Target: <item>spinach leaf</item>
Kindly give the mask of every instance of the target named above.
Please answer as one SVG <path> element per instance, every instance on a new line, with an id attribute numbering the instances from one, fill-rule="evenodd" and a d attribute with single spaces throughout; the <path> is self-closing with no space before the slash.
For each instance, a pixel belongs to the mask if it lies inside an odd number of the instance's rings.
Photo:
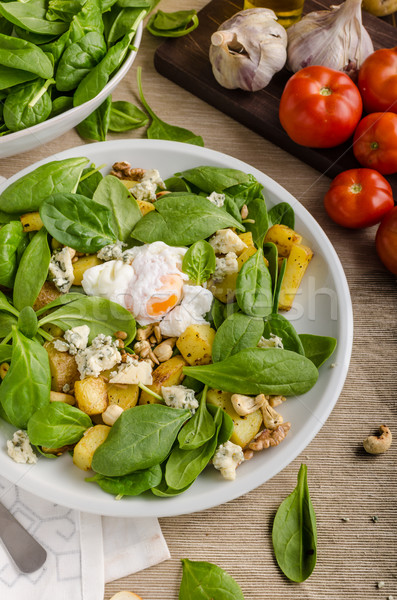
<path id="1" fill-rule="evenodd" d="M 17 318 L 13 315 L 4 312 L 0 312 L 0 338 L 4 338 L 10 335 L 12 331 L 12 326 L 17 324 Z M 3 345 L 0 345 L 0 349 L 4 347 Z M 0 359 L 2 362 L 6 359 Z M 11 354 L 10 357 L 11 359 Z"/>
<path id="2" fill-rule="evenodd" d="M 278 273 L 278 250 L 276 245 L 272 242 L 267 242 L 263 244 L 263 248 L 264 256 L 267 260 L 269 264 L 268 263 L 268 268 L 272 279 L 273 295 L 277 285 Z"/>
<path id="3" fill-rule="evenodd" d="M 37 317 L 35 312 L 31 306 L 25 306 L 21 311 L 18 318 L 17 327 L 26 337 L 31 339 L 35 337 L 38 329 L 38 322 Z"/>
<path id="4" fill-rule="evenodd" d="M 23 29 L 21 27 L 15 26 L 14 29 L 14 33 L 16 37 L 29 42 L 37 46 L 42 46 L 53 41 L 54 39 L 58 38 L 58 34 L 42 34 L 30 32 Z M 42 47 L 41 50 L 44 51 Z"/>
<path id="5" fill-rule="evenodd" d="M 80 136 L 86 139 L 101 141 L 105 141 L 109 126 L 111 106 L 112 100 L 110 95 L 104 102 L 85 119 L 77 125 L 77 130 Z"/>
<path id="6" fill-rule="evenodd" d="M 218 299 L 214 298 L 211 308 L 210 312 L 206 315 L 205 319 L 211 321 L 215 329 L 219 329 L 225 319 L 224 311 L 225 305 L 221 302 Z"/>
<path id="7" fill-rule="evenodd" d="M 103 475 L 112 476 L 126 475 L 135 471 L 146 469 L 161 463 L 169 453 L 180 428 L 191 416 L 189 411 L 176 409 L 158 404 L 150 404 L 135 407 L 124 411 L 113 425 L 107 439 L 95 452 L 92 463 L 93 470 Z"/>
<path id="8" fill-rule="evenodd" d="M 213 388 L 231 392 L 251 395 L 264 394 L 289 396 L 303 394 L 312 388 L 318 379 L 318 370 L 308 358 L 291 351 L 273 348 L 252 348 L 243 350 L 218 363 L 203 366 L 185 367 L 182 372 L 199 380 Z"/>
<path id="9" fill-rule="evenodd" d="M 47 405 L 35 412 L 28 422 L 28 435 L 31 442 L 35 445 L 54 448 L 76 443 L 82 438 L 85 431 L 92 426 L 91 418 L 79 409 L 68 404 L 60 402 L 54 402 Z"/>
<path id="10" fill-rule="evenodd" d="M 263 197 L 256 197 L 248 205 L 248 219 L 254 220 L 254 223 L 245 222 L 246 231 L 251 231 L 253 236 L 254 243 L 259 250 L 263 247 L 263 243 L 268 227 L 268 215 L 265 202 Z"/>
<path id="11" fill-rule="evenodd" d="M 268 213 L 269 221 L 269 227 L 270 227 L 276 224 L 282 224 L 294 230 L 295 224 L 295 217 L 293 208 L 289 204 L 285 202 L 281 202 L 270 209 Z"/>
<path id="12" fill-rule="evenodd" d="M 202 392 L 200 399 L 199 407 L 193 416 L 184 426 L 179 433 L 178 438 L 179 447 L 182 449 L 196 449 L 200 447 L 210 440 L 215 435 L 215 426 L 214 421 L 210 413 L 208 412 L 206 402 L 207 390 L 207 386 L 205 386 Z"/>
<path id="13" fill-rule="evenodd" d="M 169 245 L 190 245 L 197 241 L 207 238 L 220 228 L 235 227 L 239 230 L 245 230 L 242 225 L 222 209 L 216 207 L 205 198 L 188 193 L 180 195 L 169 194 L 156 201 L 155 210 L 148 213 L 138 222 L 131 234 L 134 238 L 145 243 L 149 243 L 160 240 Z"/>
<path id="14" fill-rule="evenodd" d="M 94 31 L 98 33 L 103 33 L 104 27 L 102 16 L 103 3 L 99 0 L 87 0 L 79 12 L 73 16 L 68 33 L 71 44 L 77 41 L 89 32 Z"/>
<path id="15" fill-rule="evenodd" d="M 272 533 L 272 541 L 276 559 L 280 568 L 289 579 L 296 582 L 301 582 L 307 579 L 313 571 L 316 563 L 317 553 L 317 541 L 316 516 L 311 502 L 307 479 L 307 466 L 302 464 L 299 471 L 297 487 L 281 504 L 275 516 Z"/>
<path id="16" fill-rule="evenodd" d="M 36 411 L 49 403 L 51 380 L 51 376 L 47 351 L 36 341 L 27 338 L 13 326 L 13 340 L 11 365 L 0 387 L 0 403 L 8 421 L 17 428 L 26 429 L 29 420 Z"/>
<path id="17" fill-rule="evenodd" d="M 292 351 L 302 355 L 305 355 L 304 349 L 300 338 L 292 324 L 282 315 L 278 314 L 272 314 L 265 318 L 265 324 L 263 336 L 269 340 L 271 333 L 281 338 L 283 343 L 284 349 Z"/>
<path id="18" fill-rule="evenodd" d="M 116 101 L 111 104 L 109 130 L 113 132 L 123 132 L 142 127 L 148 124 L 148 117 L 140 109 L 129 102 L 125 101 Z"/>
<path id="19" fill-rule="evenodd" d="M 170 140 L 193 144 L 193 145 L 204 146 L 203 138 L 186 129 L 176 126 L 170 125 L 163 121 L 155 114 L 146 101 L 143 94 L 141 78 L 141 67 L 138 67 L 137 72 L 138 88 L 141 101 L 144 107 L 152 119 L 152 122 L 147 131 L 146 134 L 149 139 L 157 139 Z"/>
<path id="20" fill-rule="evenodd" d="M 337 340 L 333 337 L 321 336 L 309 334 L 300 334 L 299 337 L 303 347 L 303 352 L 306 357 L 312 361 L 314 365 L 318 368 L 333 354 L 337 344 Z"/>
<path id="21" fill-rule="evenodd" d="M 18 310 L 22 310 L 26 306 L 33 306 L 36 299 L 47 277 L 51 255 L 48 243 L 46 230 L 43 228 L 34 235 L 34 236 L 24 252 L 21 259 L 16 273 L 13 294 L 13 301 L 14 305 Z"/>
<path id="22" fill-rule="evenodd" d="M 10 345 L 2 344 L 4 345 L 0 345 L 0 364 L 4 362 L 8 362 L 11 360 L 12 354 L 12 346 Z M 1 407 L 1 399 L 0 401 L 0 409 Z"/>
<path id="23" fill-rule="evenodd" d="M 1 210 L 7 213 L 21 213 L 37 211 L 44 200 L 50 195 L 54 193 L 71 192 L 75 187 L 80 178 L 84 165 L 88 164 L 88 159 L 79 157 L 50 162 L 37 168 L 33 171 L 21 177 L 6 188 L 0 195 L 0 206 Z"/>
<path id="24" fill-rule="evenodd" d="M 103 176 L 99 170 L 91 171 L 96 168 L 93 164 L 82 172 L 82 176 L 79 182 L 76 193 L 84 196 L 89 198 L 93 198 L 93 196 L 99 184 L 102 180 Z M 89 176 L 88 174 L 91 172 Z"/>
<path id="25" fill-rule="evenodd" d="M 131 232 L 136 224 L 142 217 L 139 207 L 137 202 L 120 180 L 112 175 L 108 175 L 101 180 L 93 196 L 93 200 L 104 206 L 108 207 L 111 211 L 111 216 L 112 228 L 117 234 L 117 239 L 121 241 L 125 242 L 129 239 Z"/>
<path id="26" fill-rule="evenodd" d="M 165 479 L 163 471 L 163 476 L 161 482 L 156 486 L 151 488 L 151 492 L 155 495 L 159 497 L 172 497 L 183 493 L 190 488 L 193 482 L 188 485 L 184 488 L 176 490 L 168 486 Z"/>
<path id="27" fill-rule="evenodd" d="M 190 377 L 185 377 L 183 381 L 183 385 L 189 389 L 190 389 L 194 390 L 196 394 L 198 394 L 203 390 L 204 386 L 202 383 Z"/>
<path id="28" fill-rule="evenodd" d="M 58 193 L 50 196 L 43 202 L 40 208 L 40 216 L 48 232 L 58 241 L 63 244 L 71 247 L 80 252 L 93 253 L 98 251 L 104 246 L 115 242 L 117 237 L 112 225 L 112 213 L 108 208 L 96 202 L 92 199 L 76 194 L 66 193 Z"/>
<path id="29" fill-rule="evenodd" d="M 214 191 L 221 194 L 225 189 L 233 186 L 256 181 L 253 176 L 245 173 L 239 170 L 233 169 L 209 166 L 200 166 L 177 173 L 175 174 L 182 178 L 200 190 L 209 194 Z"/>
<path id="30" fill-rule="evenodd" d="M 198 27 L 199 21 L 197 14 L 195 10 L 185 10 L 168 13 L 158 10 L 150 19 L 147 25 L 147 30 L 153 35 L 159 37 L 165 37 L 174 38 L 186 35 Z"/>
<path id="31" fill-rule="evenodd" d="M 2 16 L 0 14 L 0 33 L 7 35 L 11 35 L 13 28 L 13 24 L 6 19 Z"/>
<path id="32" fill-rule="evenodd" d="M 38 79 L 25 86 L 10 92 L 5 101 L 3 115 L 5 124 L 10 131 L 18 131 L 35 125 L 42 122 L 48 118 L 51 112 L 52 104 L 48 88 L 52 84 L 56 81 L 52 79 L 45 81 L 42 79 Z"/>
<path id="33" fill-rule="evenodd" d="M 46 19 L 46 0 L 31 0 L 28 2 L 22 2 L 18 1 L 10 2 L 0 2 L 0 14 L 10 22 L 19 27 L 30 32 L 46 35 L 61 35 L 68 27 L 67 23 L 57 22 L 51 22 Z"/>
<path id="34" fill-rule="evenodd" d="M 251 316 L 260 317 L 264 317 L 272 312 L 273 298 L 271 277 L 269 270 L 265 264 L 263 258 L 263 251 L 260 249 L 245 262 L 239 272 L 236 283 L 236 299 L 238 304 L 242 311 Z"/>
<path id="35" fill-rule="evenodd" d="M 222 409 L 221 413 L 222 417 L 222 423 L 218 432 L 217 445 L 218 446 L 224 443 L 229 440 L 234 430 L 234 423 L 231 417 Z M 214 418 L 217 415 L 218 407 L 214 405 L 207 403 L 207 409 Z"/>
<path id="36" fill-rule="evenodd" d="M 7 67 L 18 70 L 22 70 L 33 73 L 44 79 L 50 79 L 53 75 L 54 69 L 51 61 L 39 47 L 27 41 L 6 35 L 0 34 L 0 64 Z"/>
<path id="37" fill-rule="evenodd" d="M 273 297 L 273 308 L 272 312 L 275 314 L 278 312 L 279 298 L 281 290 L 281 287 L 285 272 L 287 264 L 287 260 L 285 257 L 282 262 L 281 267 L 278 273 L 276 284 L 274 288 Z"/>
<path id="38" fill-rule="evenodd" d="M 0 311 L 5 311 L 17 317 L 19 316 L 19 311 L 15 308 L 9 303 L 8 299 L 3 292 L 0 291 Z"/>
<path id="39" fill-rule="evenodd" d="M 256 347 L 260 339 L 263 334 L 264 326 L 263 320 L 258 318 L 239 313 L 236 313 L 229 316 L 222 324 L 219 328 L 215 336 L 212 349 L 212 359 L 214 363 L 224 360 L 230 356 L 237 353 L 246 348 Z"/>
<path id="40" fill-rule="evenodd" d="M 88 325 L 90 328 L 90 341 L 99 334 L 113 335 L 117 331 L 125 331 L 128 336 L 124 343 L 127 345 L 135 338 L 136 326 L 135 320 L 131 313 L 121 306 L 107 299 L 93 296 L 84 296 L 79 293 L 79 299 L 71 302 L 61 307 L 42 318 L 39 322 L 40 327 L 46 323 L 50 323 L 59 327 L 65 330 L 82 325 Z M 49 304 L 44 308 L 48 310 Z"/>
<path id="41" fill-rule="evenodd" d="M 51 112 L 49 118 L 52 118 L 61 114 L 67 110 L 73 108 L 73 99 L 68 96 L 59 96 L 53 100 Z"/>
<path id="42" fill-rule="evenodd" d="M 20 221 L 12 221 L 12 222 L 3 226 L 0 230 L 0 285 L 11 288 L 13 284 L 17 267 L 17 254 L 18 248 L 24 236 L 22 225 Z"/>
<path id="43" fill-rule="evenodd" d="M 31 81 L 37 78 L 36 74 L 30 72 L 17 70 L 7 67 L 0 65 L 0 91 L 21 84 Z"/>
<path id="44" fill-rule="evenodd" d="M 48 313 L 52 309 L 61 306 L 66 305 L 76 300 L 80 300 L 86 296 L 82 293 L 75 292 L 71 292 L 66 294 L 63 294 L 54 300 L 36 311 L 36 315 L 39 316 L 44 313 Z"/>
<path id="45" fill-rule="evenodd" d="M 183 569 L 183 574 L 179 594 L 179 600 L 245 600 L 240 587 L 233 578 L 220 568 L 217 565 L 202 561 L 191 561 L 188 559 L 182 559 Z"/>
<path id="46" fill-rule="evenodd" d="M 199 285 L 206 281 L 210 278 L 211 274 L 215 272 L 216 265 L 215 252 L 211 245 L 206 240 L 199 240 L 190 247 L 183 258 L 182 267 L 182 271 L 188 275 L 190 280 Z"/>
<path id="47" fill-rule="evenodd" d="M 116 7 L 116 15 L 107 33 L 107 40 L 108 46 L 112 46 L 115 43 L 132 29 L 133 29 L 137 19 L 142 20 L 142 12 L 146 17 L 146 11 L 143 11 L 139 8 L 122 8 Z"/>
<path id="48" fill-rule="evenodd" d="M 173 192 L 190 192 L 191 190 L 188 184 L 184 180 L 179 177 L 170 177 L 164 181 L 165 186 L 168 191 Z"/>
<path id="49" fill-rule="evenodd" d="M 100 62 L 107 52 L 106 44 L 102 34 L 95 32 L 89 32 L 83 37 L 66 48 L 59 61 L 56 73 L 56 88 L 60 91 L 69 91 L 75 89 L 83 78 L 87 75 L 94 66 Z"/>
<path id="50" fill-rule="evenodd" d="M 46 15 L 47 20 L 52 21 L 62 20 L 68 23 L 70 22 L 74 15 L 78 13 L 81 9 L 83 5 L 85 0 L 49 0 L 48 5 L 48 9 Z"/>
<path id="51" fill-rule="evenodd" d="M 118 477 L 109 477 L 95 473 L 94 477 L 86 478 L 86 481 L 97 483 L 105 492 L 119 496 L 137 496 L 150 489 L 155 487 L 160 484 L 162 477 L 162 471 L 160 465 L 155 465 L 147 469 L 140 471 L 136 471 L 130 474 Z"/>

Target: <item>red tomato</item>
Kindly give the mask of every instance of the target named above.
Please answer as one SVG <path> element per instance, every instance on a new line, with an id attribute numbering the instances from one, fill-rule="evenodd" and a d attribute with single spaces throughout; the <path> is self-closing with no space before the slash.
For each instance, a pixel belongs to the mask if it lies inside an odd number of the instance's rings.
<path id="1" fill-rule="evenodd" d="M 357 87 L 346 74 L 323 66 L 310 66 L 300 70 L 291 77 L 286 85 L 281 98 L 279 110 L 279 116 L 281 124 L 293 141 L 304 146 L 323 148 L 334 147 L 346 141 L 353 133 L 361 117 L 362 111 L 362 100 Z"/>
<path id="2" fill-rule="evenodd" d="M 391 210 L 394 206 L 391 186 L 381 174 L 371 169 L 352 169 L 339 174 L 332 182 L 329 190 L 326 194 L 324 199 L 325 209 L 332 220 L 340 225 L 350 228 L 357 228 L 368 227 L 380 222 L 387 212 Z"/>
<path id="3" fill-rule="evenodd" d="M 385 217 L 382 221 L 378 229 L 376 236 L 376 246 L 377 252 L 381 260 L 388 270 L 397 275 L 397 207 L 394 207 Z"/>
<path id="4" fill-rule="evenodd" d="M 378 50 L 367 57 L 360 69 L 358 79 L 358 86 L 362 96 L 365 111 L 369 113 L 381 111 L 397 113 L 397 47 L 390 49 L 382 49 Z"/>
<path id="5" fill-rule="evenodd" d="M 397 114 L 389 112 L 385 113 L 371 113 L 361 120 L 355 132 L 353 143 L 353 149 L 355 157 L 362 166 L 375 169 L 384 174 L 391 174 L 397 172 Z"/>

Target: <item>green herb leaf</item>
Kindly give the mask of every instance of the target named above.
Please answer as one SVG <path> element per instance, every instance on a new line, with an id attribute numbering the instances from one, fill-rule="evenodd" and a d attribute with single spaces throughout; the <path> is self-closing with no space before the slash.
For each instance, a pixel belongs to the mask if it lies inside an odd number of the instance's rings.
<path id="1" fill-rule="evenodd" d="M 112 217 L 112 228 L 117 234 L 118 240 L 125 242 L 129 239 L 131 233 L 134 227 L 142 217 L 142 215 L 137 202 L 120 180 L 112 175 L 108 175 L 101 180 L 93 196 L 93 200 L 104 206 L 108 207 L 111 211 Z"/>
<path id="2" fill-rule="evenodd" d="M 337 344 L 337 340 L 333 337 L 321 336 L 309 334 L 300 334 L 299 337 L 303 347 L 303 352 L 306 357 L 312 361 L 314 365 L 318 368 L 333 354 Z"/>
<path id="3" fill-rule="evenodd" d="M 147 25 L 148 32 L 157 37 L 162 37 L 177 38 L 188 34 L 198 27 L 199 21 L 196 11 L 194 10 L 177 11 L 172 13 L 168 13 L 158 10 L 150 19 Z"/>
<path id="4" fill-rule="evenodd" d="M 19 27 L 30 32 L 47 35 L 61 35 L 68 27 L 68 25 L 59 21 L 51 22 L 46 19 L 46 11 L 47 9 L 45 0 L 31 0 L 28 2 L 0 2 L 0 14 L 10 22 Z"/>
<path id="5" fill-rule="evenodd" d="M 51 255 L 48 243 L 46 228 L 43 228 L 36 233 L 22 255 L 15 278 L 13 293 L 13 301 L 14 305 L 18 310 L 22 310 L 26 306 L 33 306 L 36 299 L 47 277 Z"/>
<path id="6" fill-rule="evenodd" d="M 102 34 L 94 31 L 88 33 L 76 42 L 68 46 L 61 56 L 57 69 L 56 76 L 56 86 L 58 91 L 69 91 L 75 89 L 83 78 L 100 62 L 105 55 L 107 51 L 106 43 Z"/>
<path id="7" fill-rule="evenodd" d="M 270 227 L 276 224 L 281 224 L 286 226 L 294 230 L 295 224 L 295 218 L 294 211 L 290 204 L 285 202 L 281 202 L 270 209 L 268 213 L 269 221 L 269 227 Z"/>
<path id="8" fill-rule="evenodd" d="M 109 127 L 111 106 L 112 100 L 110 95 L 96 110 L 95 110 L 85 119 L 77 125 L 77 130 L 80 136 L 86 139 L 101 141 L 105 141 Z"/>
<path id="9" fill-rule="evenodd" d="M 4 106 L 3 118 L 6 125 L 10 131 L 18 131 L 35 125 L 42 122 L 48 118 L 51 112 L 52 106 L 50 95 L 48 92 L 48 86 L 55 82 L 52 78 L 46 81 L 43 79 L 38 79 L 22 87 L 19 87 L 9 93 L 5 101 Z"/>
<path id="10" fill-rule="evenodd" d="M 112 102 L 110 116 L 109 130 L 113 132 L 123 132 L 139 128 L 147 125 L 148 121 L 148 117 L 140 109 L 129 102 L 125 101 L 117 101 Z"/>
<path id="11" fill-rule="evenodd" d="M 273 299 L 272 286 L 272 282 L 269 270 L 265 264 L 262 248 L 260 249 L 244 263 L 239 272 L 236 283 L 236 299 L 238 304 L 242 311 L 251 316 L 260 317 L 264 317 L 272 312 Z"/>
<path id="12" fill-rule="evenodd" d="M 214 363 L 227 359 L 230 356 L 239 352 L 244 349 L 249 348 L 256 347 L 263 333 L 264 328 L 264 324 L 263 320 L 258 318 L 239 313 L 236 313 L 229 316 L 220 326 L 215 336 L 212 349 L 212 359 Z"/>
<path id="13" fill-rule="evenodd" d="M 218 566 L 207 562 L 197 561 L 191 561 L 188 559 L 182 559 L 183 569 L 183 574 L 179 594 L 179 600 L 245 600 L 240 587 L 235 580 Z"/>
<path id="14" fill-rule="evenodd" d="M 184 179 L 197 188 L 209 194 L 214 191 L 218 193 L 222 193 L 228 188 L 242 184 L 246 184 L 257 183 L 253 176 L 245 173 L 239 170 L 234 169 L 206 166 L 200 166 L 177 173 L 175 174 Z"/>
<path id="15" fill-rule="evenodd" d="M 53 66 L 51 61 L 39 47 L 27 41 L 6 35 L 0 34 L 0 64 L 4 66 L 17 70 L 21 70 L 33 73 L 44 79 L 48 79 L 52 77 L 54 72 Z"/>
<path id="16" fill-rule="evenodd" d="M 184 426 L 179 433 L 178 438 L 179 447 L 182 449 L 196 449 L 200 447 L 210 440 L 215 435 L 215 423 L 210 413 L 208 412 L 206 402 L 207 390 L 207 386 L 205 386 L 200 398 L 199 407 L 191 419 Z"/>
<path id="17" fill-rule="evenodd" d="M 265 325 L 263 334 L 266 339 L 270 339 L 270 335 L 271 333 L 281 338 L 283 343 L 284 349 L 292 351 L 302 355 L 305 355 L 304 349 L 300 338 L 292 324 L 283 316 L 279 314 L 272 314 L 265 318 Z"/>
<path id="18" fill-rule="evenodd" d="M 199 285 L 208 280 L 215 271 L 216 265 L 215 252 L 211 245 L 206 240 L 199 240 L 190 247 L 183 258 L 182 267 L 182 271 L 188 275 L 190 280 Z"/>
<path id="19" fill-rule="evenodd" d="M 93 425 L 89 416 L 77 408 L 61 402 L 54 402 L 36 411 L 29 420 L 27 432 L 31 443 L 38 446 L 42 446 L 52 448 L 58 448 L 63 446 L 77 443 L 83 436 L 85 431 Z"/>
<path id="20" fill-rule="evenodd" d="M 37 317 L 35 312 L 31 306 L 25 306 L 21 311 L 19 315 L 18 320 L 17 326 L 20 331 L 28 338 L 32 339 L 36 335 L 38 328 L 38 322 Z"/>

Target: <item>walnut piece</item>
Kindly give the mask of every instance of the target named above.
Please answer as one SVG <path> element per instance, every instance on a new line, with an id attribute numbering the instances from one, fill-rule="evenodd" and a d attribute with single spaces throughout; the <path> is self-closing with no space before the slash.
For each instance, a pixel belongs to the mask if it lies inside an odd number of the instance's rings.
<path id="1" fill-rule="evenodd" d="M 247 446 L 247 450 L 260 451 L 268 448 L 271 446 L 276 446 L 283 441 L 287 434 L 291 426 L 290 421 L 285 423 L 281 424 L 275 429 L 266 429 L 260 432 Z"/>
<path id="2" fill-rule="evenodd" d="M 130 163 L 122 161 L 123 162 L 117 162 L 113 164 L 112 170 L 109 174 L 121 179 L 128 180 L 141 181 L 145 172 L 145 169 L 139 168 L 132 168 Z"/>

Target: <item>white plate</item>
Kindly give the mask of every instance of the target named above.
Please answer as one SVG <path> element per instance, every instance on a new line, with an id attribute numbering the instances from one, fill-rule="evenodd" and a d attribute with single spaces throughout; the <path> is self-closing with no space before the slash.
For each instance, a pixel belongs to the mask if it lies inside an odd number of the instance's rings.
<path id="1" fill-rule="evenodd" d="M 241 161 L 221 153 L 196 146 L 173 142 L 150 140 L 123 140 L 91 144 L 71 149 L 39 162 L 22 171 L 8 181 L 7 185 L 45 162 L 79 156 L 87 156 L 96 164 L 111 164 L 117 160 L 130 162 L 133 166 L 158 169 L 164 179 L 179 171 L 201 165 L 236 168 L 252 174 L 263 184 L 268 207 L 282 201 L 289 202 L 295 210 L 297 231 L 301 233 L 314 252 L 314 257 L 309 266 L 293 308 L 288 315 L 299 333 L 310 333 L 337 337 L 338 345 L 334 354 L 320 369 L 320 376 L 314 388 L 304 395 L 288 399 L 279 410 L 292 425 L 291 430 L 281 445 L 259 453 L 238 468 L 236 481 L 224 481 L 218 471 L 209 466 L 187 492 L 172 498 L 160 498 L 153 496 L 126 498 L 118 501 L 95 485 L 83 481 L 87 474 L 74 466 L 68 454 L 56 460 L 40 458 L 38 464 L 33 466 L 15 464 L 7 455 L 5 445 L 14 428 L 0 421 L 0 473 L 14 483 L 48 500 L 80 510 L 111 516 L 172 516 L 207 509 L 240 496 L 262 484 L 279 472 L 301 453 L 321 428 L 335 405 L 346 378 L 352 347 L 353 322 L 351 300 L 345 276 L 336 252 L 324 232 L 304 207 L 282 187 L 264 174 Z M 0 192 L 7 186 L 2 185 Z"/>

